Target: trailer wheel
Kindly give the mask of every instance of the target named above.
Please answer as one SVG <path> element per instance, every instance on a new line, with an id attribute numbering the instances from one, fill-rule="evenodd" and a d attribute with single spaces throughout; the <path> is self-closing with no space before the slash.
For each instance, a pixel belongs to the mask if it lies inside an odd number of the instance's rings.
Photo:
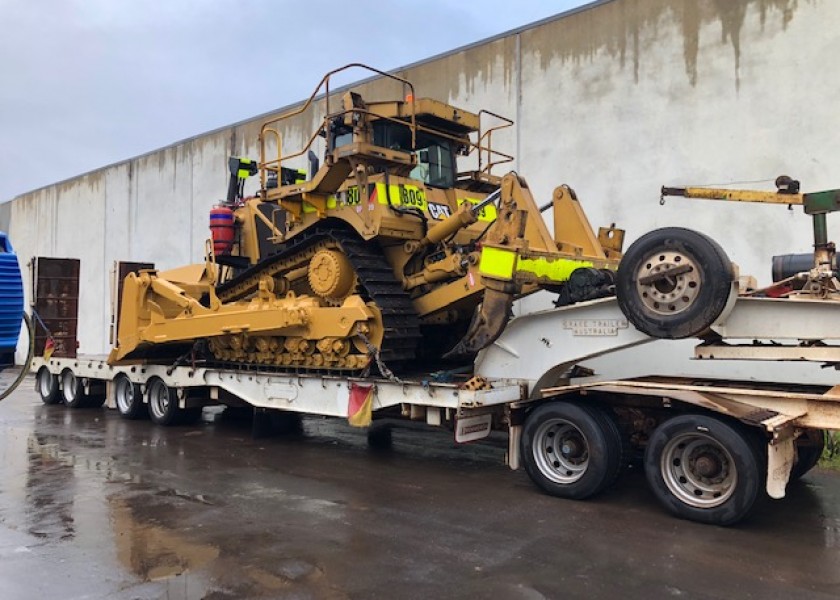
<path id="1" fill-rule="evenodd" d="M 823 430 L 807 430 L 797 439 L 796 450 L 796 461 L 792 468 L 790 475 L 790 481 L 795 481 L 801 478 L 817 465 L 823 453 L 825 446 L 825 438 L 826 432 Z"/>
<path id="2" fill-rule="evenodd" d="M 760 492 L 762 480 L 761 462 L 747 432 L 712 416 L 689 414 L 674 417 L 661 424 L 652 434 L 645 453 L 645 473 L 656 498 L 671 512 L 681 518 L 708 524 L 731 525 L 747 516 Z"/>
<path id="3" fill-rule="evenodd" d="M 170 388 L 160 379 L 154 376 L 147 384 L 147 396 L 150 419 L 157 424 L 165 426 L 175 425 L 180 421 L 182 412 L 178 405 L 177 390 Z"/>
<path id="4" fill-rule="evenodd" d="M 572 499 L 584 499 L 600 493 L 614 482 L 622 466 L 622 444 L 618 427 L 596 408 L 564 401 L 546 403 L 533 410 L 526 419 L 522 439 L 522 453 L 525 470 L 533 481 L 546 492 L 552 495 Z"/>
<path id="5" fill-rule="evenodd" d="M 120 373 L 115 378 L 113 383 L 115 400 L 118 411 L 123 418 L 132 420 L 146 417 L 149 413 L 147 408 L 143 401 L 141 390 L 139 385 L 132 382 L 126 374 Z"/>
<path id="6" fill-rule="evenodd" d="M 61 374 L 62 392 L 64 403 L 67 407 L 74 409 L 86 407 L 86 397 L 82 381 L 69 369 L 65 369 Z"/>
<path id="7" fill-rule="evenodd" d="M 618 458 L 615 462 L 613 469 L 608 479 L 605 483 L 604 489 L 608 488 L 616 482 L 624 469 L 630 462 L 631 453 L 630 440 L 621 430 L 614 414 L 604 406 L 600 408 L 593 406 L 592 409 L 597 417 L 602 421 L 602 425 L 607 433 L 616 453 L 618 454 Z"/>
<path id="8" fill-rule="evenodd" d="M 618 268 L 616 286 L 617 299 L 622 312 L 639 331 L 656 338 L 677 339 L 693 337 L 704 331 L 718 319 L 729 301 L 734 274 L 732 265 L 723 249 L 706 235 L 685 228 L 663 228 L 647 233 L 633 243 L 623 257 Z"/>
<path id="9" fill-rule="evenodd" d="M 38 371 L 36 377 L 36 389 L 43 403 L 47 405 L 53 405 L 58 404 L 63 400 L 59 392 L 58 378 L 54 375 L 45 367 L 41 367 Z"/>

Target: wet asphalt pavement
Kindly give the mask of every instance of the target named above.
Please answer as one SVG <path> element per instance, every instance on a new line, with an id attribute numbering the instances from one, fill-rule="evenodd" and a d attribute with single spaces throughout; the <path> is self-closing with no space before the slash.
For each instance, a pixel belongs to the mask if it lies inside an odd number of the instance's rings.
<path id="1" fill-rule="evenodd" d="M 455 446 L 448 432 L 396 430 L 391 451 L 369 450 L 364 434 L 336 421 L 306 419 L 304 435 L 253 439 L 248 423 L 219 419 L 188 427 L 162 428 L 145 421 L 125 421 L 109 409 L 69 410 L 61 406 L 43 406 L 28 381 L 0 407 L 0 599 L 49 598 L 328 598 L 837 598 L 840 594 L 840 474 L 816 470 L 791 488 L 787 500 L 764 502 L 754 517 L 736 528 L 717 528 L 676 520 L 659 509 L 639 472 L 626 472 L 615 489 L 589 503 L 565 501 L 542 495 L 522 472 L 512 473 L 503 464 L 504 448 L 498 444 Z"/>

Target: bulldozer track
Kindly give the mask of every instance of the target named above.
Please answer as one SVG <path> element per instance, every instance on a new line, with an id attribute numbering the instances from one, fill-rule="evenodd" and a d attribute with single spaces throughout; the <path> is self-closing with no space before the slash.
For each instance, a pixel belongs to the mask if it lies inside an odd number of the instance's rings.
<path id="1" fill-rule="evenodd" d="M 420 337 L 419 321 L 409 296 L 395 276 L 390 266 L 374 243 L 361 240 L 352 232 L 340 227 L 316 227 L 278 246 L 279 251 L 217 288 L 216 293 L 222 302 L 235 301 L 255 292 L 258 288 L 260 278 L 267 275 L 276 276 L 295 266 L 299 266 L 322 247 L 339 246 L 352 264 L 359 282 L 359 292 L 366 302 L 373 302 L 380 312 L 384 329 L 383 345 L 379 350 L 381 360 L 392 366 L 409 363 L 415 358 Z"/>

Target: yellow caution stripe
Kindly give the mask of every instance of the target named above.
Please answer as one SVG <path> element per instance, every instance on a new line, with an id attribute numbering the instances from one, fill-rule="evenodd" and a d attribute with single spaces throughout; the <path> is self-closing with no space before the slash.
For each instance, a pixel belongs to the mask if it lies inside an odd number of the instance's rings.
<path id="1" fill-rule="evenodd" d="M 239 168 L 237 173 L 237 177 L 241 179 L 247 179 L 252 173 L 253 169 L 251 168 L 252 160 L 247 158 L 239 158 Z"/>
<path id="2" fill-rule="evenodd" d="M 535 279 L 557 282 L 567 282 L 572 273 L 578 268 L 593 267 L 594 263 L 588 260 L 557 257 L 540 257 L 526 258 L 520 257 L 516 251 L 492 246 L 483 246 L 479 263 L 479 270 L 481 274 L 495 279 L 506 280 L 512 280 L 517 273 L 527 273 L 533 275 Z"/>
<path id="3" fill-rule="evenodd" d="M 591 267 L 595 266 L 591 261 L 575 259 L 561 258 L 550 259 L 541 257 L 537 258 L 525 258 L 519 257 L 517 261 L 517 272 L 521 272 L 530 273 L 541 279 L 546 279 L 551 281 L 560 282 L 568 281 L 572 273 L 579 268 Z"/>
<path id="4" fill-rule="evenodd" d="M 317 212 L 317 208 L 310 203 L 305 201 L 302 204 L 304 213 L 312 213 Z M 332 195 L 327 198 L 327 209 L 335 209 L 338 205 L 336 197 Z"/>
<path id="5" fill-rule="evenodd" d="M 371 191 L 371 200 L 382 205 L 389 205 L 414 208 L 425 212 L 429 209 L 425 190 L 421 187 L 409 184 L 395 184 L 387 185 L 378 181 Z M 351 186 L 336 195 L 328 197 L 327 208 L 332 209 L 342 206 L 358 206 L 361 202 L 358 186 Z M 304 212 L 315 212 L 315 208 L 304 202 Z"/>
<path id="6" fill-rule="evenodd" d="M 483 246 L 479 263 L 479 270 L 481 274 L 498 279 L 508 280 L 512 279 L 518 256 L 516 251 L 489 246 Z"/>
<path id="7" fill-rule="evenodd" d="M 393 184 L 387 185 L 382 182 L 375 183 L 375 191 L 378 203 L 384 205 L 400 206 L 411 208 L 416 208 L 424 212 L 428 210 L 428 205 L 425 191 L 423 188 L 410 184 Z"/>

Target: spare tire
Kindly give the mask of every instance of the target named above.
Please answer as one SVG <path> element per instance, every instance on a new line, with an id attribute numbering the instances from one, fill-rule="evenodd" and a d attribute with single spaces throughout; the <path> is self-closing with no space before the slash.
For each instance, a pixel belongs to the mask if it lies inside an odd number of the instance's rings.
<path id="1" fill-rule="evenodd" d="M 676 339 L 694 337 L 708 329 L 722 314 L 733 292 L 734 268 L 723 249 L 709 237 L 693 230 L 672 227 L 655 230 L 644 235 L 631 245 L 619 264 L 616 283 L 616 293 L 620 308 L 631 323 L 640 331 L 655 338 Z"/>

